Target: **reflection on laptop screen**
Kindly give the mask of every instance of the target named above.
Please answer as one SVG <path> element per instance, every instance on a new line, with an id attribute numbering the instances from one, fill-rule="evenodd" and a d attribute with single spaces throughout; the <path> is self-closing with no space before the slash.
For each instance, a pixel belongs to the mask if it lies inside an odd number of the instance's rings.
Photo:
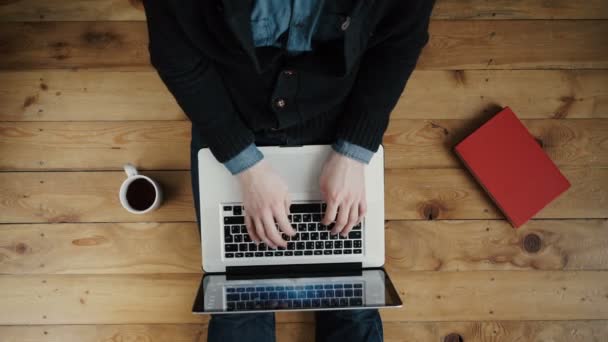
<path id="1" fill-rule="evenodd" d="M 360 307 L 364 305 L 364 282 L 333 282 L 329 283 L 309 283 L 294 285 L 287 285 L 259 284 L 255 286 L 224 286 L 225 311 L 267 310 L 276 310 L 310 308 L 335 308 Z"/>
<path id="2" fill-rule="evenodd" d="M 371 308 L 396 307 L 401 305 L 401 301 L 390 280 L 382 269 L 364 270 L 359 275 L 316 276 L 293 278 L 272 278 L 256 277 L 256 279 L 235 277 L 227 278 L 225 274 L 208 274 L 204 276 L 193 309 L 194 313 L 228 313 L 294 310 L 304 311 L 327 310 L 343 310 L 357 308 Z"/>

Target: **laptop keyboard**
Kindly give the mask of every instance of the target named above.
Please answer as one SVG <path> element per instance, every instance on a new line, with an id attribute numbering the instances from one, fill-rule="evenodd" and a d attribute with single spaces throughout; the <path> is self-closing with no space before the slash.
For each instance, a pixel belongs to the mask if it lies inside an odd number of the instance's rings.
<path id="1" fill-rule="evenodd" d="M 225 301 L 227 311 L 265 310 L 298 309 L 332 308 L 359 307 L 363 306 L 363 283 L 335 283 L 333 284 L 311 284 L 292 286 L 231 286 L 225 288 Z"/>
<path id="2" fill-rule="evenodd" d="M 361 223 L 355 226 L 347 236 L 331 235 L 330 231 L 333 227 L 333 223 L 327 226 L 320 223 L 326 208 L 325 203 L 302 203 L 291 205 L 289 219 L 297 235 L 292 237 L 282 234 L 283 239 L 287 242 L 287 248 L 271 249 L 262 243 L 255 245 L 249 236 L 244 221 L 244 208 L 239 205 L 223 205 L 224 252 L 226 258 L 255 258 L 278 257 L 363 254 L 362 227 Z"/>

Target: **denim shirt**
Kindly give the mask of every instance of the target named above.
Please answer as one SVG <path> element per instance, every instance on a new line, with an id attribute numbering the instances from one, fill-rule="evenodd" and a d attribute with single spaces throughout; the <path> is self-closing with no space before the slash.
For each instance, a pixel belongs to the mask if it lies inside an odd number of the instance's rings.
<path id="1" fill-rule="evenodd" d="M 251 16 L 251 26 L 254 43 L 256 47 L 271 46 L 286 48 L 289 54 L 295 55 L 312 50 L 312 43 L 313 37 L 317 40 L 325 40 L 331 38 L 322 36 L 321 32 L 317 31 L 325 0 L 256 0 Z M 251 167 L 263 159 L 263 155 L 255 145 L 251 144 L 223 165 L 234 175 L 239 173 Z M 352 159 L 368 164 L 373 156 L 374 152 L 362 147 L 343 140 L 338 140 L 332 146 L 333 150 Z"/>

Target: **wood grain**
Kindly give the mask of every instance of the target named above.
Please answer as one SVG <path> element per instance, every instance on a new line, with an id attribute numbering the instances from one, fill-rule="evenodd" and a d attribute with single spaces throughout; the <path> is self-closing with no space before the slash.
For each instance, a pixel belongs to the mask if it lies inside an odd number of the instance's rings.
<path id="1" fill-rule="evenodd" d="M 3 222 L 118 222 L 193 221 L 195 217 L 192 199 L 190 176 L 189 172 L 169 172 L 146 172 L 145 174 L 158 181 L 163 188 L 165 199 L 160 209 L 144 215 L 135 215 L 128 212 L 120 205 L 118 194 L 120 187 L 126 176 L 123 172 L 92 172 L 10 173 L 0 173 L 0 217 Z"/>
<path id="2" fill-rule="evenodd" d="M 509 106 L 522 118 L 575 118 L 608 117 L 608 105 L 608 71 L 604 70 L 455 70 L 448 71 L 432 70 L 416 70 L 412 75 L 392 115 L 393 118 L 416 119 L 476 119 L 493 107 L 502 107 Z"/>
<path id="3" fill-rule="evenodd" d="M 482 0 L 437 0 L 432 17 L 436 19 L 579 19 L 608 19 L 608 7 L 604 1 L 600 0 L 578 1 L 556 0 L 551 1 L 533 0 L 524 1 L 504 0 L 490 2 Z M 139 0 L 77 0 L 68 2 L 59 0 L 16 0 L 0 4 L 0 21 L 97 21 L 146 20 Z"/>
<path id="4" fill-rule="evenodd" d="M 201 273 L 201 244 L 197 225 L 191 221 L 183 223 L 119 223 L 0 225 L 0 274 L 26 274 L 30 273 L 45 274 L 59 273 L 84 274 L 97 273 L 108 274 L 141 273 Z"/>
<path id="5" fill-rule="evenodd" d="M 534 270 L 605 270 L 608 266 L 608 220 L 532 220 L 517 230 L 504 221 L 467 221 L 388 221 L 386 232 L 386 259 L 393 272 L 424 271 Z M 523 241 L 530 233 L 540 237 L 542 247 L 538 252 L 530 253 L 524 248 Z"/>
<path id="6" fill-rule="evenodd" d="M 431 39 L 421 56 L 418 65 L 422 69 L 564 69 L 591 69 L 608 68 L 608 42 L 605 34 L 608 30 L 608 22 L 600 20 L 549 20 L 491 21 L 432 21 L 430 28 Z M 71 68 L 92 68 L 128 70 L 150 69 L 147 48 L 147 31 L 144 22 L 31 22 L 27 23 L 0 23 L 0 50 L 3 54 L 0 64 L 0 69 Z"/>
<path id="7" fill-rule="evenodd" d="M 148 38 L 146 26 L 144 22 L 51 22 L 29 23 L 0 23 L 0 52 L 4 55 L 0 62 L 0 69 L 72 68 L 100 68 L 149 69 Z"/>
<path id="8" fill-rule="evenodd" d="M 132 215 L 120 206 L 117 193 L 125 175 L 121 172 L 0 172 L 0 223 L 73 222 L 145 222 L 194 221 L 194 213 L 191 194 L 190 174 L 186 171 L 156 171 L 144 173 L 159 181 L 163 185 L 167 200 L 159 210 L 145 215 Z M 385 186 L 386 220 L 416 219 L 494 219 L 502 217 L 485 194 L 466 171 L 458 169 L 387 169 L 385 173 Z M 572 184 L 571 188 L 539 213 L 536 218 L 608 218 L 608 168 L 566 168 L 561 170 Z"/>
<path id="9" fill-rule="evenodd" d="M 501 218 L 502 216 L 470 174 L 463 170 L 451 169 L 387 169 L 385 173 L 385 206 L 386 218 L 390 220 L 415 219 L 486 219 Z M 572 187 L 537 214 L 535 218 L 608 218 L 608 169 L 568 169 L 562 168 L 562 172 L 571 183 Z"/>
<path id="10" fill-rule="evenodd" d="M 528 0 L 524 1 L 512 0 L 496 0 L 492 1 L 478 0 L 438 0 L 435 5 L 432 18 L 437 19 L 465 19 L 469 20 L 482 19 L 601 19 L 608 19 L 608 5 L 605 1 L 599 0 L 584 1 L 554 0 L 549 1 L 543 0 Z"/>
<path id="11" fill-rule="evenodd" d="M 392 118 L 409 119 L 464 119 L 473 120 L 483 116 L 484 111 L 496 106 L 509 106 L 522 118 L 591 118 L 608 117 L 608 77 L 608 70 L 458 70 L 452 71 L 430 70 L 416 70 L 409 81 L 405 91 L 392 114 Z M 0 71 L 0 121 L 76 121 L 187 120 L 157 75 L 155 71 L 123 72 L 84 70 L 35 70 L 31 71 Z"/>
<path id="12" fill-rule="evenodd" d="M 147 170 L 190 170 L 190 123 L 186 121 L 145 121 L 105 122 L 0 122 L 0 169 L 13 171 L 24 170 L 38 171 L 47 170 L 119 170 L 125 161 L 130 161 Z M 385 156 L 385 167 L 390 168 L 457 168 L 461 166 L 452 148 L 469 133 L 479 126 L 481 120 L 426 120 L 392 119 L 384 138 Z M 542 145 L 544 150 L 558 166 L 608 167 L 608 119 L 582 119 L 577 120 L 524 120 L 524 124 Z"/>
<path id="13" fill-rule="evenodd" d="M 453 151 L 454 146 L 480 126 L 486 118 L 482 116 L 476 120 L 416 120 L 392 119 L 383 140 L 385 151 L 385 166 L 390 169 L 403 168 L 452 168 L 462 166 Z M 558 166 L 578 166 L 601 167 L 608 166 L 608 120 L 604 119 L 576 120 L 523 120 L 524 124 L 541 145 L 543 149 Z"/>
<path id="14" fill-rule="evenodd" d="M 145 20 L 145 15 L 143 10 L 143 6 L 140 0 L 74 0 L 70 1 L 54 0 L 11 0 L 0 3 L 0 22 L 55 21 L 138 21 Z"/>
<path id="15" fill-rule="evenodd" d="M 0 122 L 0 169 L 7 170 L 119 170 L 127 160 L 143 169 L 164 170 L 190 170 L 190 129 L 191 125 L 189 121 L 133 121 L 115 122 L 72 122 L 68 123 L 54 122 Z"/>
<path id="16" fill-rule="evenodd" d="M 4 104 L 0 110 L 0 121 L 85 121 L 94 120 L 98 121 L 155 120 L 183 120 L 187 119 L 178 106 L 172 96 L 154 71 L 136 72 L 115 72 L 72 70 L 38 70 L 34 71 L 10 72 L 0 72 L 0 103 Z"/>
<path id="17" fill-rule="evenodd" d="M 608 270 L 608 220 L 533 220 L 517 231 L 504 221 L 468 221 L 389 221 L 386 230 L 386 259 L 393 272 L 422 271 L 534 270 Z M 202 268 L 198 230 L 195 223 L 89 223 L 85 224 L 64 224 L 0 225 L 0 274 L 76 274 L 199 273 Z M 535 253 L 528 253 L 523 247 L 523 240 L 529 234 L 535 234 L 541 238 L 541 250 Z"/>
<path id="18" fill-rule="evenodd" d="M 547 69 L 557 68 L 562 69 L 604 68 L 608 67 L 608 37 L 604 33 L 608 31 L 608 21 L 527 21 L 433 21 L 429 28 L 431 39 L 419 59 L 418 67 L 422 69 Z"/>
<path id="19" fill-rule="evenodd" d="M 507 321 L 465 322 L 384 322 L 383 326 L 385 342 L 440 341 L 450 333 L 458 333 L 468 342 L 513 341 L 532 341 L 545 340 L 557 342 L 588 341 L 600 342 L 608 333 L 608 322 L 603 320 L 594 321 Z M 207 324 L 151 324 L 149 325 L 47 325 L 25 326 L 0 326 L 0 337 L 5 342 L 100 342 L 104 341 L 189 342 L 207 342 Z M 276 327 L 277 341 L 310 341 L 310 335 L 315 323 L 301 322 L 299 323 L 278 323 Z"/>
<path id="20" fill-rule="evenodd" d="M 608 319 L 608 272 L 598 271 L 486 271 L 482 272 L 393 272 L 392 278 L 405 304 L 403 308 L 382 311 L 384 321 L 438 321 L 515 320 L 563 320 Z M 0 324 L 127 324 L 150 323 L 200 323 L 208 318 L 192 315 L 191 306 L 200 281 L 200 275 L 194 274 L 152 275 L 0 275 L 0 301 L 5 309 L 0 312 Z M 277 315 L 280 322 L 311 321 L 312 317 L 304 313 Z"/>

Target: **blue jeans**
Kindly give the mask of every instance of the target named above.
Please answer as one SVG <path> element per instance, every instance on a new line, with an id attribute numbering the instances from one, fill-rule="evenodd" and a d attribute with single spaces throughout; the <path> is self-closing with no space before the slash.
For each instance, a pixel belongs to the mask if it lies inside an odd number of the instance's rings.
<path id="1" fill-rule="evenodd" d="M 360 310 L 322 311 L 315 313 L 316 325 L 315 333 L 317 342 L 328 341 L 343 341 L 356 342 L 363 341 L 374 342 L 383 340 L 382 322 L 378 310 L 372 309 Z M 248 341 L 269 342 L 275 341 L 275 318 L 273 313 L 265 313 L 263 314 L 242 314 L 212 315 L 208 329 L 208 342 L 214 342 L 218 341 L 229 342 L 233 341 L 244 342 Z M 322 123 L 306 124 L 286 130 L 256 132 L 256 146 L 288 145 L 332 144 L 335 130 L 336 121 L 333 117 L 325 120 L 316 121 Z M 191 172 L 194 201 L 197 219 L 200 225 L 198 174 L 197 152 L 206 145 L 199 136 L 197 128 L 193 124 L 192 131 L 191 154 Z"/>
<path id="2" fill-rule="evenodd" d="M 323 311 L 315 312 L 316 325 L 315 334 L 317 342 L 332 341 L 342 341 L 357 342 L 361 341 L 372 342 L 383 341 L 383 332 L 381 319 L 378 310 L 363 310 Z M 273 313 L 266 313 L 262 314 L 242 314 L 212 315 L 208 328 L 208 342 L 244 342 L 248 341 L 265 342 L 272 342 L 276 340 L 275 329 L 275 318 Z"/>

